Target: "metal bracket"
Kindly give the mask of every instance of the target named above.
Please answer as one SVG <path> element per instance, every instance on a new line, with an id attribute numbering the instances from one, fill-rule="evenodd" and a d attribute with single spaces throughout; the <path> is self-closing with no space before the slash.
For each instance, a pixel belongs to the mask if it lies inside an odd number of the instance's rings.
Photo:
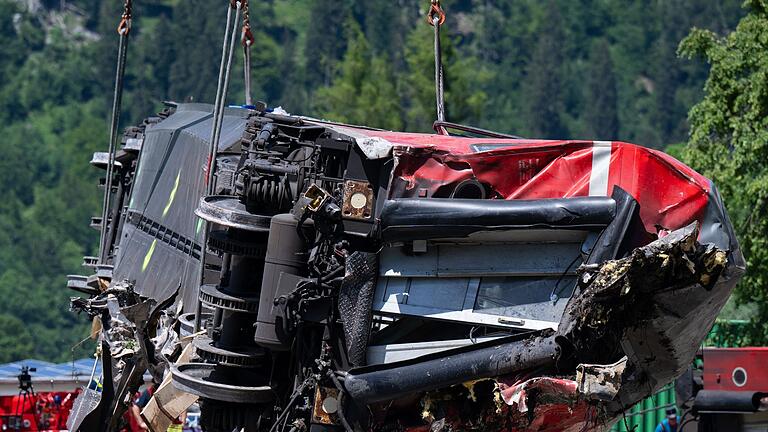
<path id="1" fill-rule="evenodd" d="M 372 218 L 374 198 L 373 188 L 370 183 L 362 181 L 347 180 L 345 184 L 344 200 L 342 209 L 344 218 L 360 220 L 368 220 Z"/>

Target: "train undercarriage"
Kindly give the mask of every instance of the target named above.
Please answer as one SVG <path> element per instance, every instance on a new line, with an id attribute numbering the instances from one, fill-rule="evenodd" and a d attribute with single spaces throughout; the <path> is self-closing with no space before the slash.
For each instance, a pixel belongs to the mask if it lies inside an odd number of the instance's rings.
<path id="1" fill-rule="evenodd" d="M 213 108 L 207 104 L 173 104 L 163 113 L 126 132 L 109 180 L 113 201 L 108 220 L 95 220 L 93 225 L 107 224 L 108 263 L 85 258 L 94 274 L 69 277 L 68 286 L 89 296 L 72 298 L 72 308 L 99 321 L 103 390 L 82 393 L 69 430 L 114 431 L 148 370 L 159 387 L 143 414 L 152 430 L 161 430 L 192 403 L 200 403 L 205 431 L 518 431 L 569 431 L 608 430 L 627 408 L 683 374 L 744 269 L 744 261 L 720 197 L 711 182 L 664 153 L 621 142 L 524 140 L 464 127 L 454 136 L 389 132 L 328 122 L 260 108 L 227 108 L 214 164 L 207 160 Z M 95 154 L 93 164 L 103 168 L 110 160 Z"/>

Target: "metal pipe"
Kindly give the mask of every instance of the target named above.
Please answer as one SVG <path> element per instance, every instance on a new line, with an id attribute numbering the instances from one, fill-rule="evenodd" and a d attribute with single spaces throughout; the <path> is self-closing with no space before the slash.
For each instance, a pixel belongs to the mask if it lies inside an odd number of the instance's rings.
<path id="1" fill-rule="evenodd" d="M 768 393 L 762 393 L 751 391 L 730 391 L 708 390 L 701 390 L 696 395 L 693 406 L 694 411 L 708 413 L 752 413 L 757 412 L 760 408 L 762 398 L 768 395 Z"/>
<path id="2" fill-rule="evenodd" d="M 396 363 L 365 368 L 350 372 L 344 379 L 344 388 L 356 402 L 367 404 L 391 400 L 413 393 L 439 389 L 468 381 L 506 375 L 537 367 L 553 365 L 559 351 L 553 334 L 533 338 L 517 339 L 506 343 L 497 341 L 481 344 L 471 347 L 447 351 L 434 355 Z"/>
<path id="3" fill-rule="evenodd" d="M 300 167 L 296 165 L 277 165 L 261 159 L 258 159 L 251 162 L 252 165 L 258 172 L 274 174 L 281 174 L 296 175 L 300 172 Z"/>

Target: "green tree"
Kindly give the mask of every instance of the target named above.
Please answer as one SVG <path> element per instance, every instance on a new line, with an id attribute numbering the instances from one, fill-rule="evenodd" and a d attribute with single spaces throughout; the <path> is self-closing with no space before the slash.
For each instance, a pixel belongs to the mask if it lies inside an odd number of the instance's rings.
<path id="1" fill-rule="evenodd" d="M 404 35 L 407 34 L 405 23 L 407 19 L 403 12 L 408 10 L 402 1 L 388 1 L 386 2 L 355 2 L 356 9 L 360 9 L 361 21 L 366 37 L 370 44 L 373 51 L 376 55 L 386 56 L 396 61 L 401 58 Z"/>
<path id="2" fill-rule="evenodd" d="M 127 74 L 129 78 L 129 96 L 125 99 L 123 111 L 126 118 L 135 119 L 145 117 L 160 110 L 162 101 L 169 99 L 171 67 L 176 57 L 176 44 L 168 42 L 168 33 L 173 26 L 166 15 L 161 15 L 154 26 L 148 29 L 138 28 L 130 47 L 130 56 L 127 65 Z"/>
<path id="3" fill-rule="evenodd" d="M 22 12 L 16 2 L 5 0 L 0 0 L 0 123 L 5 123 L 18 119 L 23 109 L 19 100 L 17 85 L 6 85 L 11 82 L 18 82 L 17 76 L 19 69 L 24 63 L 31 50 L 40 48 L 39 39 L 41 35 L 34 25 L 36 20 L 28 14 Z"/>
<path id="4" fill-rule="evenodd" d="M 652 50 L 653 68 L 650 72 L 654 83 L 654 106 L 653 124 L 658 133 L 657 140 L 645 144 L 661 147 L 672 142 L 680 142 L 684 137 L 685 126 L 684 117 L 685 108 L 678 103 L 677 92 L 681 82 L 681 68 L 676 66 L 681 62 L 676 55 L 676 48 L 686 29 L 690 28 L 688 20 L 684 14 L 676 13 L 678 6 L 682 1 L 661 2 L 658 6 L 660 21 L 660 32 Z"/>
<path id="5" fill-rule="evenodd" d="M 308 83 L 312 89 L 322 85 L 329 86 L 336 70 L 336 65 L 343 57 L 346 50 L 346 40 L 350 39 L 345 34 L 345 24 L 351 16 L 351 9 L 350 2 L 346 0 L 312 0 L 310 8 L 312 18 L 307 29 L 305 53 Z"/>
<path id="6" fill-rule="evenodd" d="M 98 175 L 86 162 L 90 153 L 104 144 L 105 129 L 98 99 L 86 104 L 75 102 L 61 106 L 45 105 L 29 113 L 25 121 L 2 128 L 3 139 L 0 148 L 8 159 L 0 165 L 4 173 L 0 181 L 9 186 L 3 192 L 0 226 L 3 232 L 0 236 L 0 296 L 6 300 L 0 305 L 0 316 L 7 315 L 23 322 L 29 333 L 19 333 L 21 346 L 28 336 L 32 339 L 32 348 L 26 356 L 62 361 L 71 358 L 70 347 L 87 335 L 87 324 L 68 311 L 68 299 L 73 294 L 65 289 L 65 275 L 80 273 L 82 256 L 93 254 L 97 234 L 85 223 L 91 215 L 96 214 L 99 206 L 98 190 L 95 186 Z"/>
<path id="7" fill-rule="evenodd" d="M 26 359 L 32 357 L 34 350 L 34 344 L 28 328 L 21 320 L 12 316 L 5 314 L 0 314 L 0 344 L 3 348 L 0 352 L 0 362 L 4 363 Z"/>
<path id="8" fill-rule="evenodd" d="M 226 3 L 207 0 L 186 0 L 176 5 L 173 23 L 170 30 L 170 40 L 174 45 L 174 61 L 170 68 L 169 96 L 179 101 L 193 100 L 197 102 L 213 102 L 215 98 L 226 17 Z M 233 69 L 233 73 L 238 69 Z"/>
<path id="9" fill-rule="evenodd" d="M 546 17 L 540 29 L 538 39 L 531 60 L 526 69 L 527 73 L 523 92 L 527 100 L 527 128 L 535 138 L 566 139 L 569 134 L 563 118 L 564 106 L 563 98 L 565 90 L 562 77 L 564 60 L 563 45 L 565 41 L 565 35 L 562 29 L 563 25 L 563 20 L 558 7 L 554 0 L 547 3 Z"/>
<path id="10" fill-rule="evenodd" d="M 119 36 L 116 30 L 120 21 L 123 10 L 123 3 L 118 1 L 101 1 L 93 12 L 96 17 L 94 25 L 99 37 L 95 43 L 88 47 L 93 70 L 95 70 L 95 83 L 100 93 L 109 94 L 113 88 L 116 69 Z M 112 106 L 105 100 L 105 110 Z M 129 56 L 131 49 L 129 45 Z"/>
<path id="11" fill-rule="evenodd" d="M 483 108 L 483 113 L 476 125 L 495 130 L 513 133 L 523 133 L 526 129 L 524 97 L 521 91 L 521 85 L 525 80 L 526 66 L 530 59 L 532 48 L 536 39 L 536 33 L 541 13 L 541 6 L 539 2 L 533 1 L 503 0 L 478 2 L 475 11 L 474 27 L 476 33 L 472 39 L 473 54 L 477 57 L 475 71 L 488 75 L 489 79 L 483 81 L 481 89 L 489 96 Z"/>
<path id="12" fill-rule="evenodd" d="M 750 344 L 768 344 L 768 244 L 768 164 L 768 48 L 768 0 L 748 0 L 745 4 L 749 12 L 740 22 L 735 31 L 722 38 L 709 31 L 696 29 L 681 43 L 680 51 L 685 57 L 702 56 L 712 65 L 705 87 L 705 98 L 690 111 L 691 135 L 685 155 L 692 165 L 715 180 L 719 187 L 739 236 L 748 267 L 747 275 L 737 288 L 736 295 L 741 302 L 753 301 L 758 304 L 758 314 L 752 319 Z"/>
<path id="13" fill-rule="evenodd" d="M 405 50 L 405 60 L 406 68 L 398 73 L 402 78 L 402 107 L 405 111 L 405 125 L 408 130 L 417 131 L 431 131 L 433 123 L 436 119 L 436 101 L 434 75 L 435 64 L 433 43 L 434 39 L 433 28 L 424 22 L 423 18 L 415 22 L 413 31 L 407 36 Z M 442 57 L 444 73 L 446 117 L 449 121 L 461 123 L 476 123 L 481 117 L 483 107 L 487 105 L 487 94 L 483 89 L 486 83 L 488 71 L 478 66 L 476 57 L 459 51 L 457 47 L 458 38 L 450 34 L 451 25 L 446 24 L 441 32 Z"/>
<path id="14" fill-rule="evenodd" d="M 405 111 L 407 129 L 415 131 L 432 131 L 432 124 L 436 119 L 436 107 L 434 75 L 434 66 L 433 35 L 432 28 L 422 22 L 407 36 L 405 50 L 405 61 L 408 68 L 402 74 L 404 83 L 402 91 L 403 107 Z M 445 46 L 449 39 L 444 31 L 440 42 Z M 448 111 L 447 117 L 453 119 Z"/>
<path id="15" fill-rule="evenodd" d="M 354 23 L 349 25 L 354 36 L 349 42 L 347 52 L 339 67 L 340 71 L 332 86 L 319 89 L 316 96 L 319 110 L 322 116 L 338 121 L 392 129 L 400 129 L 402 124 L 396 90 L 391 69 L 384 59 L 372 55 L 364 33 Z"/>
<path id="16" fill-rule="evenodd" d="M 615 140 L 619 138 L 619 124 L 617 108 L 617 87 L 615 73 L 609 45 L 605 39 L 600 39 L 593 44 L 590 56 L 590 66 L 586 84 L 585 124 L 588 136 L 594 139 Z"/>

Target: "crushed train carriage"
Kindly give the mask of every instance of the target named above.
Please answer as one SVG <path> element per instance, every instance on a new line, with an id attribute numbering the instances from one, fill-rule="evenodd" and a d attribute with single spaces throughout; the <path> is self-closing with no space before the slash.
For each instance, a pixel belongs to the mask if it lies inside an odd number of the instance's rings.
<path id="1" fill-rule="evenodd" d="M 111 430 L 148 368 L 161 386 L 145 416 L 158 428 L 199 399 L 205 430 L 383 431 L 470 430 L 584 431 L 608 429 L 626 409 L 683 373 L 744 269 L 744 261 L 721 199 L 711 182 L 666 154 L 623 142 L 527 140 L 493 134 L 471 137 L 391 132 L 333 123 L 259 109 L 226 109 L 212 176 L 207 173 L 213 106 L 175 103 L 164 112 L 127 131 L 113 167 L 113 203 L 107 225 L 109 263 L 87 258 L 93 276 L 70 276 L 69 286 L 91 296 L 73 299 L 73 308 L 101 319 L 104 390 L 80 397 L 88 409 L 70 419 L 71 430 Z M 214 195 L 206 195 L 207 181 L 213 181 Z M 104 157 L 95 156 L 93 164 L 105 167 Z M 204 261 L 203 284 L 197 272 Z"/>

